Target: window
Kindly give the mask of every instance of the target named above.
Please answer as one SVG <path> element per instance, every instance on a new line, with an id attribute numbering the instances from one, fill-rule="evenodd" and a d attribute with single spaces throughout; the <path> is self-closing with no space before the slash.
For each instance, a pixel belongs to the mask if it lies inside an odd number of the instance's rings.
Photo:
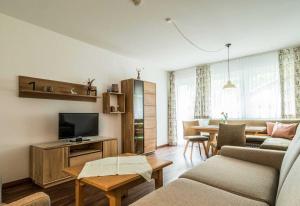
<path id="1" fill-rule="evenodd" d="M 280 82 L 279 77 L 278 54 L 277 52 L 268 53 L 232 60 L 230 63 L 231 80 L 237 87 L 236 89 L 226 90 L 221 89 L 227 80 L 227 62 L 216 63 L 211 65 L 211 91 L 212 113 L 212 118 L 220 118 L 220 112 L 226 112 L 229 114 L 229 118 L 235 119 L 242 118 L 252 119 L 269 118 L 280 118 L 281 114 Z"/>
<path id="2" fill-rule="evenodd" d="M 195 96 L 196 78 L 196 69 L 194 68 L 190 68 L 192 69 L 188 69 L 175 72 L 175 77 L 176 99 L 176 108 L 177 128 L 178 140 L 178 144 L 182 144 L 183 142 L 183 126 L 182 121 L 186 120 L 190 120 L 194 119 Z"/>

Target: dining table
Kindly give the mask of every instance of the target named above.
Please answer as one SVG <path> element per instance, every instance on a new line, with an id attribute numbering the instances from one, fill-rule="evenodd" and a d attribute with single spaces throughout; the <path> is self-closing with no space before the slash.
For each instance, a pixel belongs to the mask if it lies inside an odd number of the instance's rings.
<path id="1" fill-rule="evenodd" d="M 211 147 L 213 150 L 213 145 L 216 145 L 217 141 L 217 139 L 216 137 L 218 133 L 219 129 L 219 125 L 201 125 L 197 126 L 192 126 L 191 128 L 196 130 L 200 133 L 207 133 L 209 134 L 209 138 L 208 140 L 206 150 L 207 148 L 207 153 L 208 155 Z M 256 135 L 260 133 L 264 133 L 266 131 L 266 127 L 264 126 L 247 126 L 246 124 L 245 133 L 248 134 Z"/>

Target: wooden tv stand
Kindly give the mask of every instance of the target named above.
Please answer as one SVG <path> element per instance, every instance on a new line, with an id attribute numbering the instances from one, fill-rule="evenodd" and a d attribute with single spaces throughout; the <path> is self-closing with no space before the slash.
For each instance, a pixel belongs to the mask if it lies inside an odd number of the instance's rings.
<path id="1" fill-rule="evenodd" d="M 118 142 L 116 138 L 98 137 L 89 137 L 89 141 L 76 142 L 62 141 L 51 142 L 33 145 L 31 145 L 30 150 L 30 176 L 34 183 L 44 188 L 59 184 L 74 179 L 62 172 L 64 168 L 83 164 L 86 162 L 99 159 L 106 157 L 114 156 L 118 155 Z"/>

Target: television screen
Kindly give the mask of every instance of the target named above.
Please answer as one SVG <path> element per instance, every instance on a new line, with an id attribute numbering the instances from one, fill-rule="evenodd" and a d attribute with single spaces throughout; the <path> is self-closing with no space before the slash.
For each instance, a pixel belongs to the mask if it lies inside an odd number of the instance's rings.
<path id="1" fill-rule="evenodd" d="M 98 136 L 99 130 L 98 132 L 99 123 L 98 125 L 99 118 L 99 114 L 97 113 L 59 113 L 59 139 L 73 138 L 80 137 L 94 136 Z"/>

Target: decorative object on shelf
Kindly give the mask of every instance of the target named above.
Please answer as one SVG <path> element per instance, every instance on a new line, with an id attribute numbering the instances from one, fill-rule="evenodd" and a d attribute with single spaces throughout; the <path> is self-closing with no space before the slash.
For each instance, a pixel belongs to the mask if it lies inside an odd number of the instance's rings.
<path id="1" fill-rule="evenodd" d="M 54 92 L 54 90 L 52 86 L 47 86 L 46 89 L 47 92 Z"/>
<path id="2" fill-rule="evenodd" d="M 90 79 L 89 77 L 87 84 L 87 95 L 91 95 L 91 92 L 95 92 L 95 96 L 97 96 L 97 91 L 92 85 L 95 80 L 95 79 L 90 80 Z"/>
<path id="3" fill-rule="evenodd" d="M 27 84 L 32 85 L 32 90 L 35 91 L 36 89 L 36 83 L 33 81 L 32 81 Z"/>
<path id="4" fill-rule="evenodd" d="M 144 68 L 138 68 L 136 69 L 137 73 L 137 80 L 141 80 L 141 73 Z"/>
<path id="5" fill-rule="evenodd" d="M 228 49 L 228 56 L 227 60 L 228 66 L 227 64 L 228 79 L 227 83 L 223 86 L 223 89 L 233 89 L 237 87 L 231 82 L 230 77 L 230 71 L 229 60 L 230 62 L 229 55 L 229 49 L 231 45 L 230 43 L 229 43 L 225 45 Z"/>
<path id="6" fill-rule="evenodd" d="M 222 112 L 221 115 L 222 116 L 220 122 L 220 123 L 227 124 L 228 122 L 228 113 Z"/>
<path id="7" fill-rule="evenodd" d="M 115 106 L 110 106 L 111 113 L 112 112 L 116 112 L 117 111 Z"/>
<path id="8" fill-rule="evenodd" d="M 119 89 L 118 84 L 112 84 L 112 86 L 111 91 L 114 92 L 118 93 L 119 91 Z"/>
<path id="9" fill-rule="evenodd" d="M 132 0 L 132 2 L 133 2 L 135 6 L 139 6 L 142 1 L 143 0 Z"/>
<path id="10" fill-rule="evenodd" d="M 71 94 L 75 94 L 74 95 L 78 94 L 75 89 L 76 88 L 73 88 L 70 90 Z"/>

